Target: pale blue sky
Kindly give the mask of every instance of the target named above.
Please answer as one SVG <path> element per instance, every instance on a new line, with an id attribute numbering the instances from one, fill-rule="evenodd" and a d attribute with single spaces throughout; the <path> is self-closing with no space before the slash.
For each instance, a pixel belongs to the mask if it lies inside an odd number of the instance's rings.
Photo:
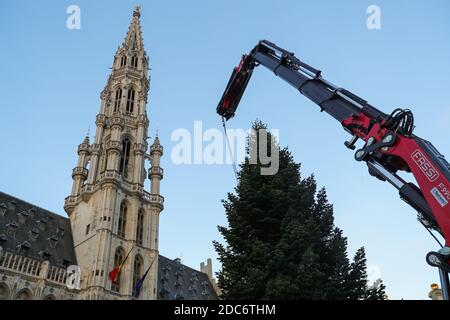
<path id="1" fill-rule="evenodd" d="M 160 252 L 171 258 L 182 256 L 184 263 L 195 268 L 208 257 L 216 257 L 211 241 L 219 238 L 216 226 L 227 222 L 220 201 L 236 185 L 231 166 L 175 165 L 170 161 L 170 151 L 176 143 L 169 140 L 174 129 L 185 128 L 192 132 L 194 120 L 202 120 L 204 128 L 221 128 L 215 109 L 232 69 L 239 61 L 241 54 L 248 51 L 261 39 L 268 39 L 293 52 L 302 60 L 322 70 L 325 78 L 356 93 L 387 113 L 396 107 L 408 107 L 415 111 L 417 134 L 432 141 L 441 152 L 450 156 L 448 137 L 450 118 L 450 94 L 448 76 L 450 72 L 450 3 L 444 0 L 424 1 L 282 1 L 226 1 L 141 1 L 143 11 L 141 21 L 146 50 L 150 57 L 152 80 L 148 108 L 151 137 L 158 126 L 166 152 L 161 162 L 166 172 L 161 188 L 167 202 L 160 221 Z M 0 91 L 2 150 L 0 154 L 0 190 L 64 215 L 63 202 L 71 188 L 71 171 L 77 161 L 76 149 L 89 127 L 93 128 L 99 108 L 99 94 L 106 82 L 117 46 L 122 42 L 130 22 L 135 1 L 29 1 L 0 2 L 0 37 L 2 45 Z M 303 177 L 314 172 L 319 184 L 327 188 L 330 201 L 334 203 L 336 223 L 348 237 L 350 253 L 363 245 L 367 248 L 368 264 L 379 266 L 390 298 L 427 299 L 430 283 L 438 281 L 437 270 L 431 269 L 425 262 L 425 254 L 438 246 L 416 220 L 414 211 L 401 201 L 392 187 L 369 176 L 364 165 L 353 160 L 353 153 L 342 145 L 348 136 L 334 120 L 318 112 L 317 107 L 286 84 L 261 68 L 256 71 L 241 104 L 237 117 L 229 122 L 229 128 L 248 128 L 252 120 L 259 118 L 280 131 L 281 144 L 289 146 L 298 162 L 302 162 Z M 381 8 L 382 30 L 372 31 L 366 28 L 366 8 L 374 3 Z M 81 7 L 81 30 L 67 30 L 66 25 L 66 9 L 71 3 Z"/>

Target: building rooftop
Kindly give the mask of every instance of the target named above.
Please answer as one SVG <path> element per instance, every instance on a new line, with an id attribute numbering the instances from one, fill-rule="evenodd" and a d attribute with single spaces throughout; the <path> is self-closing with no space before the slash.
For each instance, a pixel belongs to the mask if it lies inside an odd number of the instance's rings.
<path id="1" fill-rule="evenodd" d="M 70 221 L 66 218 L 7 194 L 0 192 L 0 246 L 6 251 L 40 260 L 48 260 L 53 265 L 60 267 L 66 267 L 70 265 L 76 264 L 76 260 L 70 224 Z"/>
<path id="2" fill-rule="evenodd" d="M 216 300 L 217 296 L 206 273 L 204 273 L 186 266 L 181 263 L 180 259 L 171 260 L 160 255 L 159 257 L 158 274 L 158 299 L 161 300 Z"/>

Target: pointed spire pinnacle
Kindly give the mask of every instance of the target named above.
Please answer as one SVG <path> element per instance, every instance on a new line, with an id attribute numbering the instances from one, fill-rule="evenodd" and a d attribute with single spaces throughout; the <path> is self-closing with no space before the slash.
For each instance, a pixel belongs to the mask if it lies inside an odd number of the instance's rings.
<path id="1" fill-rule="evenodd" d="M 84 140 L 83 143 L 85 144 L 89 144 L 90 142 L 90 126 L 89 126 Z"/>
<path id="2" fill-rule="evenodd" d="M 134 8 L 133 14 L 133 18 L 134 17 L 140 18 L 141 11 L 141 7 L 142 6 L 138 5 Z"/>
<path id="3" fill-rule="evenodd" d="M 155 138 L 152 145 L 151 144 L 150 151 L 150 155 L 152 155 L 155 153 L 159 153 L 159 156 L 162 156 L 163 152 L 163 147 L 160 142 L 159 138 L 159 134 L 157 129 L 156 133 Z"/>
<path id="4" fill-rule="evenodd" d="M 138 50 L 143 49 L 143 42 L 140 23 L 141 7 L 137 5 L 134 9 L 133 14 L 133 20 L 132 20 L 125 38 L 123 45 L 127 50 Z"/>
<path id="5" fill-rule="evenodd" d="M 153 145 L 160 145 L 159 135 L 159 131 L 157 127 L 155 137 Z"/>

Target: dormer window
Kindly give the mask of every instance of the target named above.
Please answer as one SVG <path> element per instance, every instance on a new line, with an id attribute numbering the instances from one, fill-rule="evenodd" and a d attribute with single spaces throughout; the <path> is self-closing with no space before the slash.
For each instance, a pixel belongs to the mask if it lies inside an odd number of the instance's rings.
<path id="1" fill-rule="evenodd" d="M 29 209 L 28 212 L 31 216 L 32 217 L 34 217 L 36 213 L 36 209 L 33 207 Z"/>
<path id="2" fill-rule="evenodd" d="M 65 229 L 61 227 L 57 227 L 56 234 L 60 236 L 60 237 L 64 237 L 65 231 Z"/>
<path id="3" fill-rule="evenodd" d="M 15 208 L 17 204 L 18 203 L 14 200 L 11 200 L 9 203 L 9 207 L 11 210 L 15 210 Z"/>
<path id="4" fill-rule="evenodd" d="M 54 236 L 52 236 L 48 238 L 49 244 L 50 242 L 50 247 L 54 249 L 54 247 L 55 249 L 58 243 L 58 239 Z"/>
<path id="5" fill-rule="evenodd" d="M 40 231 L 44 231 L 46 228 L 47 221 L 44 219 L 42 219 L 37 221 L 36 220 L 38 228 Z"/>
<path id="6" fill-rule="evenodd" d="M 28 211 L 21 211 L 18 215 L 18 219 L 19 223 L 23 224 L 26 223 L 26 219 L 29 215 Z"/>
<path id="7" fill-rule="evenodd" d="M 55 218 L 52 216 L 47 216 L 46 219 L 47 223 L 50 223 L 48 224 L 53 225 L 54 221 L 55 223 Z"/>
<path id="8" fill-rule="evenodd" d="M 33 228 L 33 229 L 29 231 L 29 236 L 32 241 L 36 241 L 38 239 L 39 235 L 39 230 L 35 228 Z"/>
<path id="9" fill-rule="evenodd" d="M 19 252 L 23 252 L 21 251 L 26 250 L 30 248 L 31 248 L 31 246 L 29 242 L 28 241 L 24 241 L 24 242 L 20 244 L 17 247 L 17 251 Z"/>
<path id="10" fill-rule="evenodd" d="M 6 225 L 7 229 L 7 233 L 9 236 L 14 237 L 17 229 L 19 226 L 16 222 L 12 222 Z"/>
<path id="11" fill-rule="evenodd" d="M 5 203 L 1 203 L 0 206 L 0 216 L 3 216 L 5 214 L 8 207 Z"/>

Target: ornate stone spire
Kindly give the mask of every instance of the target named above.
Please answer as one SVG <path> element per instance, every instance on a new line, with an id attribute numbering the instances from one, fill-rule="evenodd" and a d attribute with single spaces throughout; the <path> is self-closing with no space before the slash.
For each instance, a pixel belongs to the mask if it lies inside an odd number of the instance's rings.
<path id="1" fill-rule="evenodd" d="M 140 14 L 141 16 L 140 6 L 136 6 L 133 12 L 133 19 L 130 24 L 129 29 L 127 33 L 123 44 L 121 45 L 127 50 L 140 50 L 144 48 L 141 29 L 139 17 L 140 19 Z"/>
<path id="2" fill-rule="evenodd" d="M 133 16 L 123 43 L 115 54 L 113 66 L 106 85 L 101 94 L 100 110 L 96 118 L 95 134 L 91 146 L 87 135 L 79 150 L 79 160 L 72 174 L 74 181 L 71 194 L 66 199 L 64 207 L 71 218 L 71 224 L 78 264 L 82 271 L 85 286 L 80 296 L 94 299 L 113 298 L 130 298 L 133 294 L 133 279 L 142 273 L 142 269 L 136 274 L 135 263 L 148 267 L 158 254 L 159 215 L 163 209 L 164 198 L 159 194 L 159 185 L 164 171 L 158 166 L 163 149 L 158 140 L 154 146 L 151 155 L 147 155 L 148 145 L 147 139 L 149 122 L 146 111 L 147 97 L 149 88 L 148 73 L 148 57 L 144 50 L 140 22 L 140 7 L 133 10 Z M 156 297 L 157 289 L 157 264 L 154 263 L 142 288 L 141 299 L 151 299 Z M 138 247 L 130 256 L 119 276 L 120 281 L 113 284 L 108 278 L 108 274 L 134 246 Z M 151 192 L 144 190 L 145 174 L 145 160 L 151 156 L 152 166 L 150 170 Z"/>
<path id="3" fill-rule="evenodd" d="M 158 129 L 156 129 L 156 132 L 154 141 L 151 147 L 153 148 L 153 146 L 161 146 L 160 142 L 159 137 Z"/>
<path id="4" fill-rule="evenodd" d="M 89 126 L 85 137 L 85 138 L 83 142 L 83 144 L 85 144 L 89 145 L 90 143 L 90 128 Z"/>

